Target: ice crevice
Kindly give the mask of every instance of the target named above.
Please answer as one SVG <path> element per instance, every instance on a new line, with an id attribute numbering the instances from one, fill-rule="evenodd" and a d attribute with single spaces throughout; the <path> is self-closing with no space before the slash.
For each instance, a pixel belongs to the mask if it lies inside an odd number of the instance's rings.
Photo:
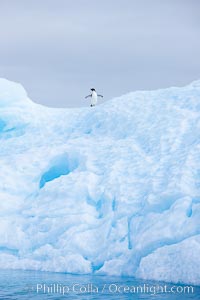
<path id="1" fill-rule="evenodd" d="M 49 164 L 48 170 L 43 173 L 41 177 L 39 185 L 40 189 L 44 187 L 46 183 L 58 178 L 63 175 L 67 175 L 75 170 L 78 166 L 79 162 L 77 157 L 70 157 L 69 154 L 65 153 L 64 153 L 53 158 Z"/>

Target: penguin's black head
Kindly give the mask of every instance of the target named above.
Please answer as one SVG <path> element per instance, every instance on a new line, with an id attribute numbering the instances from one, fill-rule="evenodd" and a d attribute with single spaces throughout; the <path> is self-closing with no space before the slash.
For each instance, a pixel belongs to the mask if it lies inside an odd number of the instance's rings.
<path id="1" fill-rule="evenodd" d="M 95 89 L 93 88 L 91 88 L 91 91 L 95 91 Z"/>

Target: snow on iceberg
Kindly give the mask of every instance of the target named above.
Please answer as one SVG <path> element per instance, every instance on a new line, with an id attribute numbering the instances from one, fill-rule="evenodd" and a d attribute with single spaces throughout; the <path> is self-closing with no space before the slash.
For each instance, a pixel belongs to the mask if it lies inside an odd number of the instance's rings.
<path id="1" fill-rule="evenodd" d="M 1 79 L 0 84 L 0 216 L 0 268 L 27 269 L 88 274 L 126 275 L 149 279 L 200 284 L 200 260 L 199 256 L 200 246 L 200 80 L 185 87 L 145 92 L 145 91 L 134 92 L 112 100 L 94 108 L 54 109 L 38 105 L 29 100 L 24 90 L 20 85 Z"/>

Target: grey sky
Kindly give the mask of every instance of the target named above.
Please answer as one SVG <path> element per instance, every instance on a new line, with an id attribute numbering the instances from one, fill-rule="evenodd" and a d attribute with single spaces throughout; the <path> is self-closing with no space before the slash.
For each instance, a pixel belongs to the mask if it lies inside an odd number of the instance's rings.
<path id="1" fill-rule="evenodd" d="M 200 0 L 194 0 L 57 0 L 0 0 L 0 76 L 21 83 L 27 91 L 30 98 L 36 102 L 55 107 L 87 106 L 89 101 L 83 98 L 90 92 L 90 87 L 94 87 L 104 96 L 105 100 L 137 89 L 153 89 L 167 87 L 173 85 L 181 86 L 200 78 Z"/>

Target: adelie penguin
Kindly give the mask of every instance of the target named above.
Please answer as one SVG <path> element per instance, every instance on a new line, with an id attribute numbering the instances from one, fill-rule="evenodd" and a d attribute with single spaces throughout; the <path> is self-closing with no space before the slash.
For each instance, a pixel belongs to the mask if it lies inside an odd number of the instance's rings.
<path id="1" fill-rule="evenodd" d="M 103 99 L 103 96 L 98 94 L 97 93 L 95 89 L 93 88 L 91 88 L 92 93 L 84 98 L 88 98 L 91 97 L 91 105 L 90 106 L 92 107 L 96 105 L 98 100 L 98 97 L 102 97 Z"/>

